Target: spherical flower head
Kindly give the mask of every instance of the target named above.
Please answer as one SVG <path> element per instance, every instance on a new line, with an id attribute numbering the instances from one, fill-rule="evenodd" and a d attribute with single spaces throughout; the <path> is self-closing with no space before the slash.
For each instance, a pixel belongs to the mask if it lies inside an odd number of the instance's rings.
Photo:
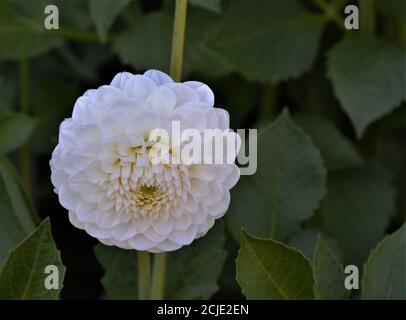
<path id="1" fill-rule="evenodd" d="M 71 223 L 107 245 L 113 245 L 126 249 L 144 250 L 155 253 L 175 250 L 206 234 L 218 218 L 222 217 L 228 209 L 230 198 L 229 191 L 239 180 L 239 169 L 233 162 L 218 164 L 172 162 L 152 163 L 150 153 L 158 141 L 151 138 L 151 132 L 159 128 L 167 131 L 172 136 L 174 122 L 178 122 L 181 128 L 193 128 L 202 134 L 207 129 L 229 130 L 229 115 L 224 109 L 214 108 L 214 94 L 207 85 L 194 81 L 176 83 L 166 74 L 152 69 L 142 75 L 135 75 L 125 72 L 117 74 L 110 84 L 88 91 L 76 101 L 71 118 L 64 120 L 60 127 L 59 142 L 54 151 L 50 162 L 52 174 L 51 178 L 60 202 L 68 210 Z M 173 157 L 175 148 L 168 147 L 168 154 Z"/>

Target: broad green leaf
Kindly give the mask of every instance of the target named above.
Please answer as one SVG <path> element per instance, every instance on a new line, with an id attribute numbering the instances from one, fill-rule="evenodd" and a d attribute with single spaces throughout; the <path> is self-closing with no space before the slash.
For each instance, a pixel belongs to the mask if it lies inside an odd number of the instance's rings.
<path id="1" fill-rule="evenodd" d="M 133 14 L 130 18 L 130 22 L 129 29 L 117 36 L 113 48 L 123 62 L 132 66 L 137 69 L 149 69 L 153 68 L 168 72 L 169 70 L 169 61 L 171 46 L 173 22 L 173 8 L 169 6 L 163 10 L 144 15 L 137 13 Z M 205 10 L 189 7 L 188 14 L 185 39 L 183 74 L 186 78 L 192 72 L 198 72 L 205 75 L 214 76 L 218 76 L 226 74 L 231 70 L 230 64 L 220 55 L 206 45 L 206 40 L 216 27 L 220 20 L 218 15 Z"/>
<path id="2" fill-rule="evenodd" d="M 326 21 L 324 17 L 310 12 L 293 0 L 259 0 L 254 3 L 244 0 L 232 0 L 225 6 L 220 25 L 213 31 L 213 35 L 209 42 L 209 46 L 213 48 L 218 54 L 223 56 L 231 63 L 234 68 L 248 79 L 263 82 L 277 82 L 299 76 L 310 69 L 315 59 L 318 50 L 320 37 Z"/>
<path id="3" fill-rule="evenodd" d="M 392 223 L 401 223 L 406 220 L 406 197 L 401 195 L 406 195 L 406 159 L 405 136 L 401 134 L 395 134 L 391 135 L 388 135 L 380 141 L 380 145 L 377 151 L 378 159 L 389 169 L 394 177 L 394 182 L 398 196 L 396 197 L 397 205 L 397 215 Z"/>
<path id="4" fill-rule="evenodd" d="M 166 293 L 165 298 L 172 299 L 209 299 L 219 288 L 217 282 L 226 257 L 226 252 L 223 248 L 225 242 L 224 229 L 223 223 L 217 222 L 215 226 L 201 239 L 195 240 L 192 244 L 177 251 L 168 253 L 168 257 Z M 137 252 L 120 249 L 115 247 L 108 247 L 100 244 L 95 247 L 96 256 L 105 270 L 105 274 L 102 280 L 103 285 L 109 297 L 113 299 L 136 299 L 137 295 Z"/>
<path id="5" fill-rule="evenodd" d="M 394 233 L 385 237 L 370 254 L 369 258 L 364 267 L 364 272 L 362 280 L 362 298 L 372 300 L 406 300 L 406 223 L 401 228 Z"/>
<path id="6" fill-rule="evenodd" d="M 395 210 L 395 191 L 391 183 L 391 177 L 387 171 L 376 165 L 358 169 L 346 170 L 332 173 L 329 176 L 327 187 L 328 191 L 316 216 L 322 232 L 336 240 L 337 244 L 342 252 L 344 260 L 344 264 L 354 264 L 360 267 L 362 263 L 367 257 L 369 252 L 384 235 Z"/>
<path id="7" fill-rule="evenodd" d="M 53 149 L 54 149 L 58 138 L 59 126 L 66 116 L 71 113 L 72 107 L 79 94 L 78 86 L 76 84 L 59 81 L 54 79 L 47 81 L 38 81 L 33 85 L 35 89 L 33 94 L 31 103 L 34 117 L 37 119 L 38 123 L 30 139 L 29 147 L 32 152 L 36 154 L 51 154 Z M 59 98 L 63 95 L 64 99 Z"/>
<path id="8" fill-rule="evenodd" d="M 111 246 L 106 246 L 99 243 L 94 249 L 97 258 L 105 271 L 105 273 L 101 281 L 106 292 L 109 298 L 123 300 L 134 300 L 138 298 L 137 285 L 137 252 L 134 250 L 126 250 Z"/>
<path id="9" fill-rule="evenodd" d="M 155 12 L 143 15 L 136 10 L 130 19 L 130 23 L 127 29 L 116 37 L 113 45 L 113 49 L 120 58 L 123 63 L 129 64 L 136 69 L 157 69 L 168 72 L 169 68 L 169 62 L 171 42 L 172 17 L 161 12 Z"/>
<path id="10" fill-rule="evenodd" d="M 404 45 L 400 43 L 393 43 L 385 40 L 355 36 L 349 36 L 340 42 L 329 52 L 328 65 L 328 73 L 334 87 L 335 93 L 340 101 L 345 112 L 349 115 L 358 137 L 361 137 L 369 124 L 387 114 L 400 105 L 402 101 L 406 99 L 406 93 L 405 88 L 406 84 L 404 68 Z"/>
<path id="11" fill-rule="evenodd" d="M 237 279 L 242 289 L 243 294 L 249 299 L 290 300 L 297 300 L 314 299 L 313 286 L 314 282 L 312 268 L 308 259 L 304 257 L 302 253 L 279 242 L 272 240 L 261 239 L 253 237 L 243 231 L 241 235 L 241 245 L 238 257 L 236 261 L 237 273 Z"/>
<path id="12" fill-rule="evenodd" d="M 0 269 L 7 257 L 10 251 L 18 245 L 28 234 L 21 225 L 18 217 L 15 213 L 10 199 L 7 193 L 7 191 L 2 180 L 0 180 Z"/>
<path id="13" fill-rule="evenodd" d="M 274 122 L 259 131 L 258 140 L 257 171 L 254 175 L 241 177 L 240 181 L 232 191 L 232 201 L 227 215 L 230 229 L 235 239 L 239 239 L 239 231 L 242 227 L 256 236 L 271 237 L 282 241 L 299 229 L 300 224 L 311 217 L 325 193 L 326 172 L 319 152 L 313 145 L 310 139 L 294 124 L 288 112 L 284 111 Z"/>
<path id="14" fill-rule="evenodd" d="M 221 0 L 189 0 L 189 3 L 214 12 L 219 13 L 221 12 Z"/>
<path id="15" fill-rule="evenodd" d="M 346 120 L 346 115 L 342 112 L 340 104 L 336 98 L 330 81 L 326 76 L 325 57 L 323 56 L 318 58 L 315 64 L 308 74 L 297 79 L 286 83 L 287 91 L 290 97 L 300 110 L 302 112 L 313 114 L 328 119 L 334 119 L 335 123 L 339 123 Z"/>
<path id="16" fill-rule="evenodd" d="M 44 28 L 44 7 L 43 2 L 37 0 L 20 2 L 12 2 L 8 0 L 0 2 L 0 59 L 12 59 L 31 58 L 44 53 L 55 47 L 62 45 L 62 40 L 54 30 L 48 30 Z"/>
<path id="17" fill-rule="evenodd" d="M 37 229 L 14 250 L 10 254 L 5 264 L 0 273 L 0 299 L 14 300 L 51 299 L 56 299 L 59 293 L 62 288 L 65 270 L 60 257 L 60 253 L 57 249 L 51 235 L 51 228 L 49 219 L 45 219 Z M 53 265 L 57 267 L 59 271 L 59 289 L 47 289 L 45 286 L 45 280 L 48 275 L 44 272 L 47 265 Z"/>
<path id="18" fill-rule="evenodd" d="M 315 115 L 301 114 L 294 117 L 295 122 L 311 137 L 314 144 L 320 151 L 323 159 L 328 169 L 331 171 L 346 169 L 362 165 L 363 161 L 361 157 L 348 139 L 346 139 L 336 127 L 335 125 L 327 120 Z"/>
<path id="19" fill-rule="evenodd" d="M 91 17 L 96 28 L 97 33 L 101 41 L 105 43 L 107 33 L 113 23 L 114 20 L 120 13 L 128 4 L 132 0 L 113 0 L 115 1 L 107 0 L 88 0 L 88 3 Z"/>
<path id="20" fill-rule="evenodd" d="M 299 250 L 310 260 L 312 260 L 317 242 L 318 237 L 319 233 L 317 230 L 313 229 L 302 229 L 291 236 L 288 241 L 287 244 L 288 245 L 295 248 Z"/>
<path id="21" fill-rule="evenodd" d="M 22 228 L 26 233 L 30 233 L 35 227 L 38 218 L 35 212 L 23 190 L 17 173 L 11 162 L 4 156 L 0 156 L 0 177 L 4 183 L 5 188 L 10 199 L 15 214 L 18 218 Z"/>
<path id="22" fill-rule="evenodd" d="M 348 292 L 344 285 L 344 268 L 338 256 L 324 239 L 320 236 L 319 236 L 314 254 L 313 263 L 314 277 L 315 281 L 314 288 L 314 292 L 316 299 L 323 300 L 333 300 L 346 299 L 348 296 Z"/>
<path id="23" fill-rule="evenodd" d="M 18 113 L 6 113 L 4 114 L 0 114 L 0 154 L 4 154 L 13 151 L 18 148 L 26 142 L 32 133 L 36 124 L 36 120 L 24 114 Z"/>
<path id="24" fill-rule="evenodd" d="M 217 28 L 222 19 L 222 16 L 203 10 L 198 9 L 188 10 L 188 14 L 185 39 L 185 46 L 184 71 L 185 75 L 195 72 L 212 77 L 218 77 L 229 73 L 232 71 L 232 67 L 229 61 L 225 57 L 214 50 L 208 44 L 208 40 L 212 34 Z"/>
<path id="25" fill-rule="evenodd" d="M 232 129 L 242 128 L 247 118 L 256 112 L 256 107 L 258 103 L 258 97 L 261 93 L 261 87 L 255 83 L 249 82 L 235 74 L 217 78 L 212 87 L 216 88 L 216 92 L 221 92 L 222 94 L 216 96 L 216 105 L 220 106 L 225 109 L 230 113 L 230 121 Z M 238 95 L 235 93 L 238 92 Z"/>
<path id="26" fill-rule="evenodd" d="M 8 159 L 3 156 L 0 156 L 0 268 L 10 252 L 14 248 L 27 236 L 34 230 L 37 221 L 37 217 L 22 188 L 15 169 Z"/>

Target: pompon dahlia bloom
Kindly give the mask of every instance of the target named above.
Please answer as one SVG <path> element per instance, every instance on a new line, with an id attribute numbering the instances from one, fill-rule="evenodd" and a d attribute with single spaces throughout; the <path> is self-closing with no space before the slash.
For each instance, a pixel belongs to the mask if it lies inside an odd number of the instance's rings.
<path id="1" fill-rule="evenodd" d="M 182 128 L 194 128 L 201 132 L 205 129 L 218 129 L 225 130 L 229 128 L 229 116 L 225 110 L 213 107 L 214 95 L 207 85 L 195 81 L 176 83 L 167 74 L 151 69 L 142 75 L 135 75 L 125 72 L 117 74 L 110 84 L 88 91 L 76 101 L 72 117 L 63 121 L 60 127 L 59 140 L 51 158 L 52 182 L 61 204 L 68 210 L 71 223 L 107 245 L 113 245 L 127 249 L 143 250 L 155 253 L 175 250 L 206 234 L 216 220 L 224 215 L 230 203 L 230 190 L 239 179 L 239 169 L 234 163 L 222 164 L 152 164 L 149 160 L 149 153 L 154 142 L 150 140 L 150 132 L 157 128 L 171 129 L 170 123 L 174 120 L 179 121 Z"/>

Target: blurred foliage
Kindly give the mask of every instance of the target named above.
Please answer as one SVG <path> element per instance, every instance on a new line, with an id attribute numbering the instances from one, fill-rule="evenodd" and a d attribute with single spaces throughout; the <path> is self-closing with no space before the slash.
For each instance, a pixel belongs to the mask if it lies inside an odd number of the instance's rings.
<path id="1" fill-rule="evenodd" d="M 171 277 L 166 295 L 173 298 L 222 298 L 290 298 L 345 299 L 350 295 L 342 286 L 344 265 L 353 264 L 364 270 L 361 288 L 363 299 L 406 299 L 405 284 L 406 148 L 406 0 L 189 0 L 183 78 L 207 82 L 216 94 L 216 106 L 229 110 L 233 128 L 258 128 L 258 170 L 254 176 L 243 176 L 233 191 L 231 207 L 224 220 L 226 227 L 216 226 L 207 237 L 168 256 Z M 0 297 L 10 298 L 5 289 L 11 267 L 21 259 L 20 254 L 32 254 L 39 236 L 44 243 L 40 261 L 59 258 L 50 235 L 49 222 L 44 223 L 20 245 L 37 225 L 36 210 L 42 219 L 51 216 L 55 239 L 68 270 L 61 298 L 136 298 L 136 267 L 133 253 L 97 245 L 95 255 L 88 254 L 96 242 L 69 224 L 67 214 L 59 205 L 50 183 L 49 159 L 57 142 L 59 122 L 70 116 L 76 98 L 88 89 L 109 83 L 116 72 L 127 71 L 135 73 L 154 68 L 168 72 L 170 58 L 174 0 L 53 0 L 60 14 L 60 30 L 44 29 L 44 9 L 50 0 L 0 0 L 0 184 L 0 268 Z M 365 9 L 360 30 L 345 30 L 343 7 L 353 3 Z M 36 291 L 34 287 L 27 288 L 31 298 L 53 298 Z M 25 271 L 37 274 L 39 266 L 28 265 Z M 23 290 L 26 283 L 22 280 L 14 285 Z M 245 228 L 239 253 L 241 227 Z M 28 74 L 20 67 L 28 62 Z M 362 28 L 366 20 L 373 28 Z M 276 281 L 261 281 L 267 277 Z"/>

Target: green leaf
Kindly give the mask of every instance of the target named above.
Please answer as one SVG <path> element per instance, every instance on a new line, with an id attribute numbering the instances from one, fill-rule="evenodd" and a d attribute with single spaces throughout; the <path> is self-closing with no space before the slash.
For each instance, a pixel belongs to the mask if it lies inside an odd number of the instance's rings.
<path id="1" fill-rule="evenodd" d="M 169 59 L 171 50 L 171 46 L 173 22 L 173 8 L 169 7 L 164 10 L 143 15 L 136 13 L 129 18 L 130 24 L 128 29 L 116 37 L 113 48 L 119 56 L 123 63 L 132 65 L 135 69 L 149 69 L 153 68 L 168 72 L 169 70 Z M 185 38 L 185 42 L 183 74 L 186 78 L 192 72 L 198 72 L 205 75 L 212 76 L 219 76 L 229 73 L 231 69 L 230 64 L 220 55 L 206 45 L 206 40 L 221 19 L 218 15 L 201 9 L 190 7 L 188 10 L 188 14 Z"/>
<path id="2" fill-rule="evenodd" d="M 372 300 L 406 300 L 406 223 L 401 228 L 394 233 L 385 237 L 371 253 L 364 267 L 364 272 L 362 280 L 362 298 Z"/>
<path id="3" fill-rule="evenodd" d="M 334 124 L 327 120 L 315 115 L 301 114 L 294 117 L 295 122 L 311 137 L 314 144 L 320 151 L 323 159 L 328 169 L 331 171 L 346 169 L 359 166 L 363 164 L 362 158 L 350 142 L 349 140 L 344 137 Z"/>
<path id="4" fill-rule="evenodd" d="M 190 4 L 195 5 L 208 10 L 212 11 L 216 13 L 220 13 L 221 11 L 221 0 L 189 0 Z"/>
<path id="5" fill-rule="evenodd" d="M 243 231 L 241 234 L 241 245 L 236 263 L 237 271 L 237 279 L 242 289 L 243 294 L 249 299 L 290 300 L 296 300 L 313 299 L 313 285 L 314 281 L 313 277 L 312 268 L 309 261 L 305 258 L 301 252 L 287 246 L 277 241 L 255 238 Z"/>
<path id="6" fill-rule="evenodd" d="M 213 84 L 213 87 L 216 88 L 216 92 L 221 92 L 221 95 L 216 96 L 216 104 L 227 110 L 230 114 L 231 127 L 235 129 L 242 128 L 247 118 L 256 112 L 256 108 L 258 104 L 258 97 L 261 93 L 261 87 L 254 83 L 247 81 L 241 77 L 234 74 L 218 78 Z M 235 93 L 238 92 L 238 95 Z"/>
<path id="7" fill-rule="evenodd" d="M 379 143 L 379 147 L 377 150 L 378 159 L 385 164 L 385 167 L 390 168 L 391 173 L 394 177 L 394 183 L 397 195 L 396 199 L 397 205 L 397 216 L 393 219 L 392 223 L 401 223 L 406 220 L 406 197 L 401 195 L 406 195 L 406 159 L 405 136 L 404 134 L 391 134 L 393 135 L 388 135 Z M 406 121 L 406 107 L 404 110 L 405 119 Z"/>
<path id="8" fill-rule="evenodd" d="M 336 254 L 323 238 L 324 237 L 319 236 L 314 254 L 313 262 L 314 276 L 315 280 L 314 291 L 316 299 L 323 300 L 331 300 L 348 299 L 348 293 L 344 285 L 344 269 L 340 260 Z"/>
<path id="9" fill-rule="evenodd" d="M 187 75 L 193 72 L 197 72 L 205 76 L 216 77 L 230 73 L 232 71 L 232 67 L 229 61 L 225 57 L 214 50 L 207 43 L 209 38 L 221 22 L 222 16 L 204 10 L 196 9 L 188 10 L 188 14 L 185 39 L 184 73 Z"/>
<path id="10" fill-rule="evenodd" d="M 386 171 L 376 165 L 364 168 L 341 171 L 332 173 L 329 177 L 328 182 L 328 193 L 323 201 L 320 209 L 316 216 L 319 220 L 320 227 L 322 232 L 336 240 L 337 244 L 343 253 L 344 264 L 354 264 L 360 266 L 367 257 L 369 252 L 384 235 L 395 210 L 395 191 L 391 183 L 391 175 Z"/>
<path id="11" fill-rule="evenodd" d="M 13 300 L 50 299 L 56 299 L 59 293 L 62 288 L 65 270 L 60 257 L 60 253 L 57 249 L 51 235 L 51 228 L 49 219 L 45 219 L 41 224 L 31 235 L 14 250 L 11 253 L 0 273 L 0 299 Z M 59 271 L 59 289 L 50 290 L 45 288 L 45 280 L 47 276 L 44 272 L 47 265 L 53 265 L 57 267 Z"/>
<path id="12" fill-rule="evenodd" d="M 190 245 L 174 252 L 168 253 L 168 257 L 166 293 L 165 298 L 170 299 L 209 299 L 219 288 L 217 282 L 221 272 L 226 256 L 226 252 L 223 248 L 225 242 L 224 229 L 224 224 L 216 221 L 216 225 L 202 239 L 196 240 Z M 114 247 L 108 247 L 100 244 L 95 247 L 96 256 L 105 270 L 105 274 L 102 280 L 103 285 L 109 297 L 113 299 L 137 299 L 137 255 L 136 251 L 125 250 Z"/>
<path id="13" fill-rule="evenodd" d="M 315 59 L 318 49 L 320 37 L 326 21 L 324 17 L 310 12 L 293 0 L 262 0 L 256 1 L 254 6 L 250 1 L 242 0 L 234 0 L 229 2 L 222 15 L 221 22 L 215 30 L 209 44 L 218 54 L 224 56 L 234 67 L 238 71 L 248 79 L 263 82 L 277 82 L 299 76 L 310 69 Z"/>
<path id="14" fill-rule="evenodd" d="M 22 228 L 24 229 L 26 233 L 29 233 L 35 228 L 37 217 L 35 212 L 23 190 L 17 173 L 14 167 L 10 161 L 4 156 L 0 156 L 0 177 L 3 181 L 15 213 L 19 220 Z"/>
<path id="15" fill-rule="evenodd" d="M 113 45 L 113 49 L 124 64 L 129 64 L 136 69 L 156 69 L 168 72 L 169 68 L 169 62 L 171 42 L 172 18 L 168 15 L 161 12 L 155 12 L 143 15 L 136 11 L 129 17 L 130 23 L 128 29 L 116 36 Z"/>
<path id="16" fill-rule="evenodd" d="M 227 215 L 230 229 L 235 239 L 239 239 L 239 231 L 242 227 L 256 236 L 269 237 L 283 240 L 299 229 L 300 224 L 311 217 L 325 193 L 326 172 L 319 152 L 313 145 L 309 138 L 293 122 L 288 112 L 284 111 L 274 122 L 259 131 L 258 142 L 257 171 L 254 175 L 241 177 L 240 181 L 232 191 L 232 201 Z"/>
<path id="17" fill-rule="evenodd" d="M 21 225 L 17 215 L 15 213 L 11 201 L 9 197 L 6 189 L 2 180 L 0 180 L 0 269 L 7 257 L 10 251 L 18 245 L 28 234 Z"/>
<path id="18" fill-rule="evenodd" d="M 104 43 L 106 40 L 107 33 L 113 23 L 115 19 L 120 13 L 128 4 L 132 0 L 113 0 L 115 1 L 107 0 L 88 0 L 88 3 L 91 17 L 96 28 L 97 33 L 101 41 Z"/>
<path id="19" fill-rule="evenodd" d="M 98 244 L 94 249 L 97 258 L 105 271 L 105 273 L 101 281 L 108 296 L 113 299 L 124 300 L 134 300 L 138 298 L 137 285 L 137 252 L 134 250 L 126 250 L 115 247 Z"/>
<path id="20" fill-rule="evenodd" d="M 29 147 L 32 152 L 36 154 L 51 154 L 56 145 L 60 124 L 71 111 L 79 92 L 77 84 L 64 82 L 53 79 L 52 80 L 42 81 L 37 81 L 33 87 L 35 89 L 31 99 L 32 112 L 38 123 L 30 139 Z M 59 98 L 63 95 L 64 99 Z"/>
<path id="21" fill-rule="evenodd" d="M 17 149 L 26 142 L 32 133 L 36 124 L 36 120 L 24 114 L 18 113 L 6 113 L 4 114 L 0 114 L 0 154 L 8 153 Z"/>
<path id="22" fill-rule="evenodd" d="M 349 36 L 340 42 L 329 52 L 328 65 L 328 74 L 333 84 L 336 95 L 340 101 L 344 110 L 349 116 L 358 136 L 361 137 L 369 124 L 387 114 L 399 106 L 406 97 L 404 63 L 404 45 L 400 43 L 392 43 L 385 40 L 355 36 Z"/>
<path id="23" fill-rule="evenodd" d="M 10 251 L 14 248 L 27 236 L 34 230 L 37 221 L 37 217 L 22 188 L 15 169 L 8 159 L 3 156 L 0 156 L 0 268 L 7 257 Z"/>
<path id="24" fill-rule="evenodd" d="M 299 250 L 310 260 L 312 260 L 317 242 L 318 237 L 319 233 L 317 230 L 311 229 L 303 229 L 298 232 L 294 233 L 289 239 L 287 243 L 287 245 L 288 245 L 295 248 Z"/>
<path id="25" fill-rule="evenodd" d="M 43 2 L 34 0 L 35 1 L 24 1 L 24 5 L 21 3 L 16 3 L 9 1 L 0 1 L 0 43 L 2 44 L 0 48 L 0 59 L 12 59 L 31 58 L 44 53 L 62 44 L 62 40 L 54 30 L 48 30 L 44 28 L 44 7 Z"/>

